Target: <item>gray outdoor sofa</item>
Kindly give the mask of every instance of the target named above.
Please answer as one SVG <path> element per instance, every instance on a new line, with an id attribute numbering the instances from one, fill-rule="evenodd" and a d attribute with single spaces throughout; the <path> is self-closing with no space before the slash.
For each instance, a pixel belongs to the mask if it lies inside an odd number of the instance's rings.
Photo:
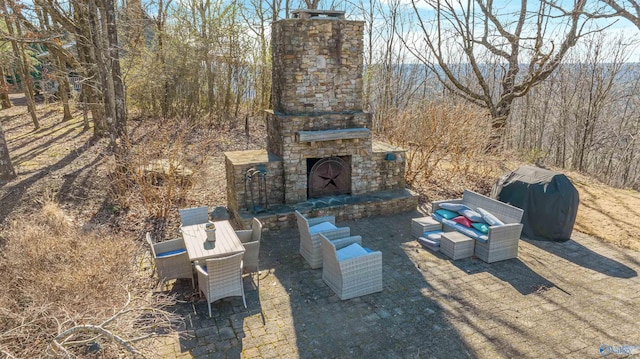
<path id="1" fill-rule="evenodd" d="M 442 203 L 462 203 L 475 212 L 479 207 L 492 214 L 505 224 L 496 226 L 489 226 L 487 235 L 471 237 L 475 240 L 475 256 L 488 263 L 514 258 L 518 256 L 518 244 L 523 226 L 521 222 L 523 210 L 505 203 L 499 201 L 474 192 L 469 190 L 465 190 L 461 199 L 457 199 L 438 201 L 432 202 L 432 214 L 439 209 Z M 440 217 L 444 232 L 457 231 L 467 235 L 464 228 L 449 220 L 443 220 Z"/>

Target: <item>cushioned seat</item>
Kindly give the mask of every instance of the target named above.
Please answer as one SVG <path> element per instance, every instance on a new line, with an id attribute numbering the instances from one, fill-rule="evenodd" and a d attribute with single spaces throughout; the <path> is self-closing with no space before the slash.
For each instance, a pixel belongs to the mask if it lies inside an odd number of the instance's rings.
<path id="1" fill-rule="evenodd" d="M 300 238 L 300 254 L 309 264 L 312 269 L 322 268 L 322 251 L 319 238 L 319 234 L 323 234 L 332 240 L 338 241 L 342 238 L 350 236 L 350 229 L 347 227 L 339 227 L 335 226 L 335 216 L 327 216 L 312 218 L 307 218 L 298 211 L 295 211 Z"/>
<path id="2" fill-rule="evenodd" d="M 170 256 L 176 254 L 186 253 L 186 249 L 177 249 L 171 251 L 159 253 L 156 254 L 156 258 L 158 258 Z"/>
<path id="3" fill-rule="evenodd" d="M 316 225 L 312 226 L 309 227 L 309 231 L 311 234 L 315 234 L 320 233 L 326 231 L 336 230 L 337 228 L 336 226 L 329 222 L 323 222 Z"/>
<path id="4" fill-rule="evenodd" d="M 488 263 L 514 258 L 518 256 L 518 244 L 522 229 L 521 219 L 523 214 L 523 210 L 510 205 L 465 189 L 461 199 L 438 201 L 432 202 L 432 210 L 433 218 L 443 223 L 445 232 L 450 231 L 457 231 L 475 239 L 475 256 Z M 474 228 L 469 228 L 445 218 L 435 216 L 436 212 L 442 212 L 447 216 L 461 214 L 456 212 L 449 214 L 444 212 L 444 207 L 455 208 L 445 203 L 463 205 L 482 216 L 482 221 L 476 216 L 464 216 L 477 223 L 486 222 L 487 226 L 482 226 Z M 483 233 L 482 229 L 487 231 Z"/>
<path id="5" fill-rule="evenodd" d="M 342 300 L 344 300 L 381 291 L 383 288 L 382 281 L 382 253 L 378 251 L 371 251 L 361 246 L 361 236 L 354 236 L 342 239 L 340 244 L 332 241 L 323 234 L 318 235 L 322 244 L 323 264 L 323 272 L 322 279 L 337 295 Z"/>
<path id="6" fill-rule="evenodd" d="M 337 257 L 338 261 L 345 260 L 345 259 L 354 258 L 369 253 L 368 251 L 357 243 L 354 243 L 337 251 Z"/>
<path id="7" fill-rule="evenodd" d="M 150 233 L 146 232 L 146 240 L 150 247 L 152 255 L 154 260 L 155 268 L 159 278 L 159 284 L 171 279 L 190 278 L 194 287 L 193 268 L 185 248 L 184 240 L 179 238 L 156 243 L 152 241 Z"/>

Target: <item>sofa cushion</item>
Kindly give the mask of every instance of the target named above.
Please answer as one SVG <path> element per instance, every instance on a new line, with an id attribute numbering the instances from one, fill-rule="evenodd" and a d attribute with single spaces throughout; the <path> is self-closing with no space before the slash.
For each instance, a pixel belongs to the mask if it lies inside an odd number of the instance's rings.
<path id="1" fill-rule="evenodd" d="M 330 231 L 332 230 L 336 230 L 337 228 L 336 226 L 329 222 L 322 222 L 318 224 L 310 227 L 309 230 L 310 234 L 316 234 L 322 232 Z"/>
<path id="2" fill-rule="evenodd" d="M 492 214 L 482 208 L 478 208 L 478 211 L 482 216 L 485 222 L 489 224 L 491 226 L 499 226 L 504 225 L 504 223 Z"/>
<path id="3" fill-rule="evenodd" d="M 464 209 L 457 212 L 459 213 L 463 216 L 474 222 L 484 222 L 482 215 L 477 212 L 470 209 Z"/>
<path id="4" fill-rule="evenodd" d="M 440 242 L 433 241 L 429 239 L 422 237 L 418 237 L 418 242 L 425 247 L 431 250 L 436 252 L 439 251 L 440 246 Z"/>
<path id="5" fill-rule="evenodd" d="M 487 223 L 478 222 L 474 223 L 471 223 L 472 227 L 481 232 L 486 234 L 487 232 L 488 234 L 489 226 Z"/>
<path id="6" fill-rule="evenodd" d="M 434 212 L 443 218 L 448 219 L 452 219 L 460 215 L 456 212 L 444 209 L 439 209 Z"/>
<path id="7" fill-rule="evenodd" d="M 465 205 L 461 203 L 454 203 L 446 202 L 444 203 L 440 203 L 439 206 L 440 208 L 448 210 L 455 212 L 458 212 L 465 209 L 471 209 Z"/>
<path id="8" fill-rule="evenodd" d="M 366 249 L 365 249 L 357 243 L 354 243 L 338 250 L 337 251 L 337 257 L 338 261 L 340 261 L 361 256 L 368 253 Z"/>
<path id="9" fill-rule="evenodd" d="M 440 240 L 443 232 L 442 230 L 436 230 L 434 231 L 428 231 L 423 233 L 422 236 L 422 237 L 439 243 Z"/>
<path id="10" fill-rule="evenodd" d="M 458 216 L 453 219 L 453 221 L 464 226 L 470 228 L 472 225 L 472 221 L 467 218 L 463 216 Z"/>
<path id="11" fill-rule="evenodd" d="M 488 235 L 484 234 L 477 230 L 473 228 L 468 228 L 453 221 L 454 220 L 443 219 L 442 223 L 463 234 L 468 236 L 483 243 L 488 243 Z"/>

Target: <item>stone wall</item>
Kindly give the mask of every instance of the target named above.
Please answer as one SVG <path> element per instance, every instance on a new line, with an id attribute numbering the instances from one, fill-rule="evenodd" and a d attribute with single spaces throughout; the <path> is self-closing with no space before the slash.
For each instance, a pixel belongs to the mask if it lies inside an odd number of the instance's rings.
<path id="1" fill-rule="evenodd" d="M 280 158 L 271 154 L 264 150 L 253 150 L 249 151 L 242 151 L 224 152 L 227 184 L 227 205 L 229 210 L 235 215 L 246 209 L 246 203 L 250 203 L 250 197 L 249 188 L 245 188 L 245 183 L 244 179 L 246 171 L 259 165 L 264 165 L 267 172 L 266 179 L 266 190 L 268 203 L 272 205 L 284 203 L 283 168 L 283 163 Z"/>
<path id="2" fill-rule="evenodd" d="M 301 113 L 357 111 L 362 110 L 363 34 L 364 22 L 333 19 L 315 19 L 311 20 L 285 19 L 272 23 L 272 107 L 275 112 L 294 114 Z"/>
<path id="3" fill-rule="evenodd" d="M 310 218 L 329 215 L 335 216 L 337 222 L 359 219 L 379 215 L 386 215 L 416 210 L 418 203 L 418 196 L 409 190 L 391 190 L 393 191 L 378 192 L 379 196 L 372 196 L 353 203 L 349 205 L 342 205 L 325 207 L 320 209 L 306 209 L 297 208 L 301 213 Z M 297 224 L 295 214 L 292 209 L 282 213 L 259 214 L 255 216 L 262 222 L 265 231 L 277 231 L 290 228 L 296 228 Z M 238 228 L 249 229 L 253 216 L 235 216 Z"/>

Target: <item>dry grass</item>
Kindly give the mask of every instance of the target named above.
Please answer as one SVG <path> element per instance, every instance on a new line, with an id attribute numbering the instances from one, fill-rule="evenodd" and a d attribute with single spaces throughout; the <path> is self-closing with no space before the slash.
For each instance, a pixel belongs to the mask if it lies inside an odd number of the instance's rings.
<path id="1" fill-rule="evenodd" d="M 626 248 L 640 250 L 640 192 L 628 189 L 617 189 L 600 183 L 589 177 L 573 172 L 566 173 L 578 190 L 580 198 L 580 204 L 574 229 Z"/>
<path id="2" fill-rule="evenodd" d="M 128 208 L 134 205 L 135 200 L 139 200 L 151 217 L 166 218 L 170 210 L 185 203 L 194 185 L 195 177 L 204 167 L 206 155 L 213 146 L 212 137 L 204 135 L 194 126 L 185 121 L 170 121 L 160 122 L 155 126 L 145 129 L 144 133 L 134 132 L 134 142 L 129 144 L 130 152 L 126 157 L 125 163 L 115 164 L 111 170 L 112 196 L 121 208 Z M 126 168 L 126 173 L 117 169 Z M 198 138 L 197 143 L 190 142 Z"/>
<path id="3" fill-rule="evenodd" d="M 134 260 L 139 257 L 140 249 L 133 241 L 118 238 L 103 231 L 87 232 L 74 226 L 55 203 L 47 201 L 39 211 L 17 223 L 12 223 L 4 233 L 6 237 L 1 251 L 0 268 L 0 286 L 5 289 L 0 293 L 0 351 L 8 357 L 25 358 L 39 358 L 62 352 L 52 348 L 53 339 L 65 330 L 84 325 L 99 325 L 116 314 L 118 308 L 126 307 L 131 311 L 119 316 L 105 326 L 103 334 L 90 333 L 82 328 L 77 332 L 59 339 L 64 349 L 81 356 L 90 343 L 100 343 L 103 358 L 119 357 L 128 351 L 104 334 L 111 333 L 128 339 L 163 331 L 169 328 L 173 317 L 161 309 L 172 300 L 160 297 L 152 297 L 147 278 L 140 277 L 139 263 Z M 148 350 L 144 342 L 132 344 L 139 345 L 141 351 Z M 128 294 L 133 299 L 127 306 Z"/>

